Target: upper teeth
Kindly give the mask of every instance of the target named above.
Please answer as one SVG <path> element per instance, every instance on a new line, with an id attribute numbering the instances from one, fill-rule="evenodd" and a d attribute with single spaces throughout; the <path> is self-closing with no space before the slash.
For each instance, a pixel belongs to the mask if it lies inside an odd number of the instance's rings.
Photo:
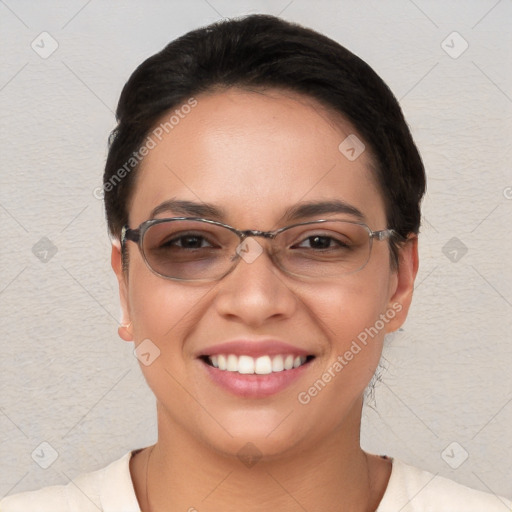
<path id="1" fill-rule="evenodd" d="M 306 362 L 306 357 L 302 356 L 284 355 L 269 356 L 267 355 L 255 358 L 245 355 L 237 356 L 233 354 L 226 355 L 220 354 L 207 357 L 213 366 L 221 370 L 233 372 L 237 372 L 241 374 L 256 374 L 263 375 L 299 367 Z"/>

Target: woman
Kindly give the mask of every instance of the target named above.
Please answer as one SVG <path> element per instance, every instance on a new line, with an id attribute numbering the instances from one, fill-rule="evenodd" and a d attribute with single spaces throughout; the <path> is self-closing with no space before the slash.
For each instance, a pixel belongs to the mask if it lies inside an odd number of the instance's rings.
<path id="1" fill-rule="evenodd" d="M 186 34 L 143 63 L 131 76 L 121 95 L 104 176 L 105 205 L 109 230 L 113 236 L 112 265 L 118 279 L 124 319 L 118 333 L 125 341 L 134 341 L 142 371 L 157 400 L 158 443 L 130 453 L 104 469 L 77 478 L 73 483 L 9 497 L 0 502 L 0 511 L 224 511 L 228 510 L 335 511 L 503 511 L 511 509 L 511 501 L 456 484 L 388 457 L 363 452 L 359 440 L 363 397 L 380 360 L 384 335 L 399 329 L 407 316 L 418 266 L 417 236 L 420 223 L 420 204 L 425 188 L 424 168 L 395 97 L 369 66 L 335 42 L 311 30 L 268 16 L 257 15 L 216 24 Z"/>

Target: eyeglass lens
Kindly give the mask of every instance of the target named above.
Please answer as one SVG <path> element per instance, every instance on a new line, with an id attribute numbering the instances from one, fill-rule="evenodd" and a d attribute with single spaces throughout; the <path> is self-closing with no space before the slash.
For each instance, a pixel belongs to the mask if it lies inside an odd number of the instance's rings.
<path id="1" fill-rule="evenodd" d="M 160 275 L 174 279 L 191 280 L 217 279 L 229 272 L 243 255 L 238 249 L 241 243 L 240 237 L 233 231 L 225 227 L 200 221 L 186 220 L 171 220 L 151 225 L 143 232 L 142 244 L 143 255 L 151 269 Z M 254 238 L 263 249 L 269 243 L 268 252 L 276 264 L 284 271 L 294 275 L 308 277 L 330 277 L 357 271 L 367 263 L 370 254 L 371 242 L 368 229 L 363 225 L 344 221 L 330 220 L 326 222 L 293 226 L 282 231 L 273 239 Z"/>

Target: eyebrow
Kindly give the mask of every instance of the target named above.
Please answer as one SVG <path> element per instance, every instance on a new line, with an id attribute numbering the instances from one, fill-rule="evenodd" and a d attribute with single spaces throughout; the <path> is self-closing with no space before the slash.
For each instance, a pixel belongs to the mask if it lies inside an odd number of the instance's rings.
<path id="1" fill-rule="evenodd" d="M 286 210 L 282 220 L 291 221 L 299 220 L 303 218 L 327 214 L 339 213 L 349 215 L 354 217 L 361 221 L 365 220 L 365 216 L 360 210 L 346 202 L 339 200 L 330 200 L 326 201 L 320 201 L 300 203 Z"/>
<path id="2" fill-rule="evenodd" d="M 226 213 L 223 209 L 212 204 L 181 200 L 167 200 L 162 203 L 153 209 L 150 216 L 150 220 L 162 213 L 172 212 L 179 215 L 197 217 L 208 218 L 214 220 L 222 220 L 226 218 Z"/>
<path id="3" fill-rule="evenodd" d="M 361 221 L 365 220 L 365 216 L 360 210 L 346 202 L 339 200 L 330 200 L 326 201 L 316 201 L 300 203 L 287 209 L 282 217 L 282 221 L 289 222 L 320 215 L 339 213 L 352 216 Z M 150 218 L 154 219 L 158 214 L 171 212 L 179 215 L 206 218 L 219 221 L 225 221 L 227 217 L 226 211 L 219 207 L 210 203 L 203 203 L 181 200 L 166 200 L 152 210 Z"/>

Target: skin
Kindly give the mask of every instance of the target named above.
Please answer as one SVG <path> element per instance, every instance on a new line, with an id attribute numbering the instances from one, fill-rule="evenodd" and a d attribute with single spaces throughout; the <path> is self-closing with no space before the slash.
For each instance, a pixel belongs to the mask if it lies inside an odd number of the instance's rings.
<path id="1" fill-rule="evenodd" d="M 162 352 L 150 366 L 140 366 L 157 400 L 158 440 L 151 453 L 149 447 L 133 457 L 129 466 L 142 511 L 196 509 L 200 511 L 325 510 L 371 511 L 376 508 L 386 488 L 391 469 L 390 462 L 362 451 L 359 436 L 364 391 L 378 365 L 385 333 L 398 329 L 406 319 L 418 265 L 417 238 L 412 235 L 400 250 L 399 270 L 392 270 L 388 242 L 374 242 L 370 262 L 359 272 L 324 281 L 302 281 L 279 272 L 264 253 L 251 263 L 241 262 L 230 275 L 215 283 L 183 283 L 159 278 L 147 268 L 135 243 L 129 242 L 129 269 L 123 273 L 118 243 L 113 245 L 112 266 L 118 278 L 124 318 L 119 336 L 137 345 L 148 337 Z M 283 225 L 284 210 L 300 202 L 341 199 L 362 211 L 370 228 L 378 230 L 387 228 L 383 199 L 371 172 L 371 156 L 368 150 L 351 163 L 338 149 L 340 142 L 355 131 L 348 122 L 308 98 L 278 90 L 260 92 L 233 89 L 197 96 L 198 105 L 144 158 L 129 207 L 129 226 L 134 228 L 150 217 L 151 210 L 168 198 L 213 203 L 227 211 L 223 221 L 240 229 L 272 230 Z M 237 397 L 211 383 L 195 356 L 198 350 L 230 339 L 265 336 L 279 339 L 305 349 L 316 356 L 307 371 L 287 389 L 271 397 L 255 399 Z M 306 406 L 298 403 L 297 394 L 308 389 L 365 328 L 370 326 L 397 302 L 402 310 Z M 250 441 L 263 456 L 259 462 L 249 469 L 236 457 L 239 450 Z M 180 216 L 179 212 L 166 212 L 158 217 Z M 149 489 L 144 486 L 149 466 Z M 356 220 L 345 214 L 336 217 Z M 145 501 L 148 490 L 151 506 Z"/>

